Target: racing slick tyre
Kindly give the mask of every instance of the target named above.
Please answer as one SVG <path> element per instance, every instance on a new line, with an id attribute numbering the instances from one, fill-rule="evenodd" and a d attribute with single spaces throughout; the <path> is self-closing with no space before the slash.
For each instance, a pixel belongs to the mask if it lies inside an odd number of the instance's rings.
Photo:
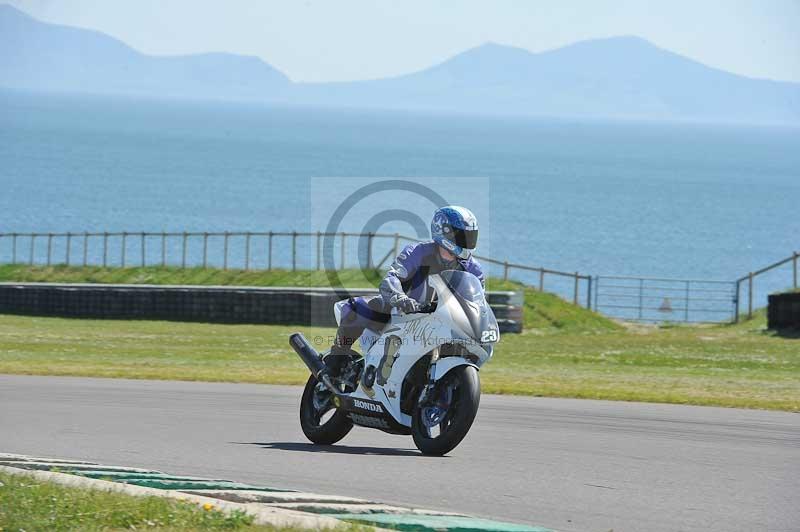
<path id="1" fill-rule="evenodd" d="M 478 410 L 480 399 L 480 382 L 476 368 L 464 365 L 455 367 L 436 383 L 429 402 L 415 406 L 412 416 L 412 434 L 415 445 L 423 454 L 441 456 L 449 452 L 461 442 L 470 429 Z"/>
<path id="2" fill-rule="evenodd" d="M 352 422 L 345 413 L 336 407 L 333 394 L 313 376 L 310 376 L 305 386 L 300 405 L 300 420 L 302 431 L 311 442 L 322 445 L 332 445 L 346 436 L 354 426 Z"/>

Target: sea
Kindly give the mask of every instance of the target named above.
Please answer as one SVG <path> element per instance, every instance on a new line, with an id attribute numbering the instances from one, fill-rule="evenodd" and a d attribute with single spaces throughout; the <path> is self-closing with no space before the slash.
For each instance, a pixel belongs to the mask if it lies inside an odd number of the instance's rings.
<path id="1" fill-rule="evenodd" d="M 800 250 L 800 128 L 468 116 L 415 112 L 287 107 L 218 102 L 186 102 L 4 91 L 0 93 L 0 232 L 207 231 L 303 232 L 367 230 L 424 237 L 425 227 L 438 202 L 460 204 L 475 210 L 481 228 L 479 254 L 496 260 L 590 275 L 733 280 Z M 759 305 L 769 292 L 791 285 L 790 265 L 758 285 Z M 314 238 L 296 241 L 296 268 L 316 267 Z M 274 264 L 287 266 L 290 242 L 274 241 Z M 250 258 L 256 267 L 265 267 L 265 241 L 256 239 Z M 231 244 L 231 264 L 241 262 L 245 252 L 240 241 Z M 10 239 L 0 237 L 0 262 L 10 261 Z M 168 243 L 168 263 L 178 261 L 178 240 Z M 354 242 L 346 249 L 347 261 L 357 262 L 359 246 Z M 201 252 L 199 242 L 192 242 L 188 260 L 196 263 Z M 215 239 L 212 261 L 219 261 L 220 240 Z M 160 257 L 159 243 L 152 241 L 152 257 Z M 335 242 L 333 262 L 339 263 L 341 250 Z M 392 250 L 389 238 L 377 254 Z M 98 250 L 93 243 L 89 258 L 97 259 Z M 41 242 L 35 252 L 38 261 L 44 251 Z"/>

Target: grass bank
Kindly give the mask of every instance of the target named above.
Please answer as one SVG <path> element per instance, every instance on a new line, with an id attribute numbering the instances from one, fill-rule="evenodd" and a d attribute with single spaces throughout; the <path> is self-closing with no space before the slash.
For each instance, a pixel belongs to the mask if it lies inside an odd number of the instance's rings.
<path id="1" fill-rule="evenodd" d="M 196 531 L 239 530 L 245 532 L 284 530 L 271 527 L 252 525 L 253 518 L 243 513 L 227 515 L 213 509 L 205 510 L 195 505 L 175 500 L 157 497 L 137 497 L 114 492 L 68 487 L 35 479 L 31 476 L 0 473 L 0 530 L 17 531 L 100 531 L 113 530 Z"/>
<path id="2" fill-rule="evenodd" d="M 708 326 L 623 326 L 552 296 L 526 289 L 525 333 L 503 335 L 494 357 L 481 371 L 482 391 L 492 393 L 677 403 L 800 411 L 800 340 L 766 331 L 764 314 L 736 325 Z M 0 315 L 0 373 L 294 384 L 305 383 L 308 372 L 288 347 L 288 335 L 299 327 L 264 325 L 229 325 L 144 321 L 77 320 Z M 20 277 L 9 279 L 10 267 L 1 267 L 0 278 L 12 280 L 75 282 L 114 277 L 113 282 L 131 282 L 131 278 L 146 279 L 138 282 L 176 283 L 176 275 L 185 275 L 185 283 L 204 284 L 197 280 L 204 275 L 209 284 L 257 284 L 240 280 L 224 283 L 219 280 L 256 276 L 262 285 L 284 277 L 273 285 L 295 284 L 298 273 L 306 279 L 324 279 L 319 272 L 266 272 L 174 271 L 159 269 L 84 272 L 61 268 L 16 270 Z M 305 334 L 321 348 L 329 346 L 333 329 L 303 327 Z M 499 289 L 516 286 L 492 280 L 489 287 Z"/>

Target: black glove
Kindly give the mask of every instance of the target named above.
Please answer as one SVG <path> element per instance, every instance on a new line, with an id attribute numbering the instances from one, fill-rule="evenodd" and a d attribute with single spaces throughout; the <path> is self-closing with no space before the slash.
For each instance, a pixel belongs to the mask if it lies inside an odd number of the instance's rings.
<path id="1" fill-rule="evenodd" d="M 416 300 L 405 295 L 397 295 L 392 298 L 392 306 L 398 309 L 402 312 L 407 314 L 419 311 L 420 305 Z"/>

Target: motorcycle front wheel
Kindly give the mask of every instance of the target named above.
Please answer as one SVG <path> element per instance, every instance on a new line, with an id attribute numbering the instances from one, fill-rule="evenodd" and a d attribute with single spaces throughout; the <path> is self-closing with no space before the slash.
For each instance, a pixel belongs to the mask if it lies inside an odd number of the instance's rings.
<path id="1" fill-rule="evenodd" d="M 412 434 L 415 445 L 423 454 L 441 456 L 449 452 L 461 442 L 470 429 L 478 410 L 480 399 L 480 384 L 477 369 L 471 366 L 458 366 L 447 373 L 435 386 L 426 402 L 415 407 L 412 416 Z"/>
<path id="2" fill-rule="evenodd" d="M 302 431 L 311 442 L 322 445 L 332 445 L 346 436 L 353 427 L 352 421 L 347 417 L 346 413 L 336 408 L 333 395 L 329 390 L 312 375 L 307 382 L 302 396 L 300 408 L 300 420 Z"/>

